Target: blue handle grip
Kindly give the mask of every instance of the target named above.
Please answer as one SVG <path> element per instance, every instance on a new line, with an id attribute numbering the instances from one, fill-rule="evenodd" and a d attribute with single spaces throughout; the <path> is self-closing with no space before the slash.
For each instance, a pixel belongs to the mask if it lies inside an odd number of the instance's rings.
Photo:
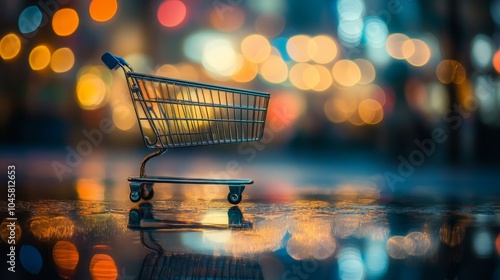
<path id="1" fill-rule="evenodd" d="M 101 59 L 106 66 L 111 70 L 116 70 L 118 67 L 123 66 L 128 66 L 127 62 L 122 58 L 114 55 L 109 52 L 105 52 L 101 57 Z"/>

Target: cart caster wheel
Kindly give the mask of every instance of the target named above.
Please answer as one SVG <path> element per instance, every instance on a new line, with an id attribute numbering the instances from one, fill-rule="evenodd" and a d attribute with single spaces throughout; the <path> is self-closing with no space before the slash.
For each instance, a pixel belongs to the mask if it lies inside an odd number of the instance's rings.
<path id="1" fill-rule="evenodd" d="M 130 200 L 135 203 L 136 202 L 140 201 L 141 197 L 139 192 L 131 192 L 130 195 Z"/>
<path id="2" fill-rule="evenodd" d="M 239 204 L 241 202 L 242 198 L 241 194 L 235 193 L 229 193 L 227 199 L 229 203 L 234 204 Z"/>
<path id="3" fill-rule="evenodd" d="M 141 189 L 141 195 L 142 199 L 147 200 L 149 200 L 153 198 L 154 196 L 153 184 L 142 184 Z"/>

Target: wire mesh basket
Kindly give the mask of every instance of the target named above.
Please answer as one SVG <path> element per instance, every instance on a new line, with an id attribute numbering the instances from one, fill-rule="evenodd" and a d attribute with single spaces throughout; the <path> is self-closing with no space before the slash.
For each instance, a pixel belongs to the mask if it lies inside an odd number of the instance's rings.
<path id="1" fill-rule="evenodd" d="M 146 176 L 145 168 L 148 161 L 152 158 L 162 154 L 171 148 L 202 146 L 258 141 L 262 138 L 264 131 L 268 104 L 270 97 L 268 93 L 220 86 L 181 80 L 134 72 L 131 66 L 123 58 L 106 53 L 102 56 L 102 60 L 112 71 L 121 68 L 124 72 L 144 143 L 148 148 L 156 150 L 143 159 L 140 168 L 140 175 L 135 177 L 129 177 L 130 185 L 130 200 L 137 203 L 140 199 L 150 200 L 154 196 L 153 183 L 217 184 L 229 186 L 228 201 L 233 204 L 238 204 L 242 199 L 241 195 L 246 185 L 254 183 L 249 179 L 198 179 L 175 177 Z"/>

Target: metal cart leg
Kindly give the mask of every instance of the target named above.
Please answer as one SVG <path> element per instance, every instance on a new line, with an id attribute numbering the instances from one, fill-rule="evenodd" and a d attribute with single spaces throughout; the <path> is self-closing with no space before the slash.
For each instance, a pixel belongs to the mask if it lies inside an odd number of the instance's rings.
<path id="1" fill-rule="evenodd" d="M 145 171 L 146 163 L 151 159 L 157 156 L 161 155 L 167 151 L 167 149 L 161 148 L 152 153 L 148 155 L 142 160 L 140 170 L 140 177 L 142 178 L 146 177 Z"/>
<path id="2" fill-rule="evenodd" d="M 133 202 L 137 202 L 141 199 L 148 200 L 152 199 L 154 195 L 154 191 L 153 187 L 154 183 L 150 183 L 130 182 L 130 200 Z M 142 160 L 140 168 L 140 178 L 146 178 L 146 165 L 149 160 L 157 156 L 161 155 L 167 151 L 167 149 L 161 148 L 152 153 L 148 155 Z"/>
<path id="3" fill-rule="evenodd" d="M 245 187 L 245 185 L 229 185 L 229 189 L 230 191 L 227 198 L 228 202 L 232 204 L 238 204 L 241 202 L 242 198 L 242 192 L 244 191 Z"/>

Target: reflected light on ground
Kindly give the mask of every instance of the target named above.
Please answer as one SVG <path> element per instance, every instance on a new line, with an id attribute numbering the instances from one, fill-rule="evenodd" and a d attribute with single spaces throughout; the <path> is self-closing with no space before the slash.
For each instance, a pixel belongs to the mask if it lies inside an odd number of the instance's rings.
<path id="1" fill-rule="evenodd" d="M 335 63 L 332 69 L 332 73 L 335 80 L 339 84 L 343 86 L 348 87 L 352 86 L 359 82 L 361 78 L 361 72 L 357 64 L 352 61 L 343 59 L 345 60 L 340 60 Z"/>
<path id="2" fill-rule="evenodd" d="M 405 238 L 404 239 L 404 248 L 409 255 L 416 256 L 422 256 L 427 253 L 430 247 L 430 239 L 428 235 L 420 232 L 412 232 L 408 234 L 407 234 Z"/>
<path id="3" fill-rule="evenodd" d="M 322 35 L 314 37 L 308 42 L 307 48 L 308 54 L 312 60 L 318 63 L 323 64 L 329 63 L 335 59 L 337 55 L 337 47 L 333 39 L 328 36 Z"/>
<path id="4" fill-rule="evenodd" d="M 98 22 L 104 22 L 108 21 L 113 18 L 117 11 L 118 5 L 116 0 L 92 0 L 89 7 L 89 13 L 92 19 Z"/>
<path id="5" fill-rule="evenodd" d="M 242 53 L 245 58 L 252 62 L 257 63 L 261 63 L 267 60 L 271 53 L 271 46 L 268 40 L 264 36 L 257 34 L 252 34 L 243 39 L 241 46 Z"/>
<path id="6" fill-rule="evenodd" d="M 30 245 L 22 245 L 22 246 L 19 253 L 19 258 L 22 265 L 24 269 L 28 271 L 29 273 L 37 275 L 40 271 L 42 268 L 43 262 L 42 257 L 39 251 L 34 247 Z"/>
<path id="7" fill-rule="evenodd" d="M 493 236 L 490 231 L 484 228 L 481 228 L 473 234 L 472 239 L 472 246 L 477 257 L 482 258 L 487 258 L 492 254 L 495 244 L 494 246 Z"/>
<path id="8" fill-rule="evenodd" d="M 34 237 L 39 240 L 44 242 L 56 239 L 66 239 L 72 237 L 76 228 L 70 218 L 60 216 L 56 217 L 42 216 L 33 218 L 30 224 L 30 230 Z"/>
<path id="9" fill-rule="evenodd" d="M 316 50 L 318 46 L 310 46 L 309 44 L 316 44 L 314 43 L 310 43 L 311 39 L 308 35 L 297 35 L 290 38 L 287 43 L 286 47 L 288 55 L 296 62 L 308 62 L 311 58 L 308 49 L 310 48 Z"/>
<path id="10" fill-rule="evenodd" d="M 360 280 L 364 278 L 365 274 L 365 269 L 361 255 L 359 249 L 352 247 L 343 247 L 338 254 L 338 271 L 340 279 L 351 280 Z"/>
<path id="11" fill-rule="evenodd" d="M 20 51 L 21 47 L 21 42 L 19 38 L 16 34 L 12 33 L 10 33 L 6 35 L 0 40 L 0 56 L 5 60 L 11 59 L 15 58 Z"/>
<path id="12" fill-rule="evenodd" d="M 77 83 L 76 90 L 77 99 L 79 103 L 81 108 L 88 110 L 93 110 L 101 107 L 104 103 L 107 94 L 107 90 L 106 86 L 101 77 L 94 74 L 89 73 L 83 75 L 79 78 Z"/>
<path id="13" fill-rule="evenodd" d="M 260 73 L 265 80 L 271 83 L 282 83 L 287 79 L 288 75 L 288 67 L 281 57 L 277 55 L 271 55 L 260 67 Z"/>
<path id="14" fill-rule="evenodd" d="M 461 224 L 456 224 L 452 226 L 448 225 L 450 224 L 445 223 L 439 230 L 440 240 L 442 242 L 453 248 L 454 247 L 459 244 L 464 240 L 465 234 L 465 228 L 467 227 Z"/>
<path id="15" fill-rule="evenodd" d="M 55 51 L 52 55 L 50 63 L 50 66 L 53 71 L 57 73 L 61 73 L 69 71 L 73 66 L 75 61 L 74 55 L 71 49 L 67 48 L 60 48 Z"/>
<path id="16" fill-rule="evenodd" d="M 409 37 L 403 34 L 399 33 L 396 33 L 389 35 L 386 42 L 386 49 L 389 55 L 394 58 L 397 59 L 405 59 L 406 57 L 403 51 L 403 46 L 406 41 L 409 40 Z M 407 50 L 405 51 L 408 53 L 413 53 L 412 48 L 415 49 L 414 48 L 413 44 L 410 44 L 406 46 Z"/>
<path id="17" fill-rule="evenodd" d="M 70 278 L 69 276 L 73 273 L 79 261 L 79 254 L 77 249 L 74 244 L 68 241 L 58 241 L 54 246 L 52 253 L 54 261 L 59 270 L 60 275 L 65 278 Z"/>
<path id="18" fill-rule="evenodd" d="M 55 33 L 60 36 L 69 36 L 75 32 L 79 24 L 79 19 L 78 15 L 76 11 L 70 8 L 64 8 L 59 10 L 53 15 L 52 22 L 52 26 Z"/>
<path id="19" fill-rule="evenodd" d="M 225 250 L 233 256 L 239 256 L 252 255 L 267 252 L 272 252 L 281 248 L 282 242 L 287 230 L 287 219 L 283 217 L 278 217 L 259 221 L 260 222 L 255 223 L 253 229 L 242 231 L 233 231 L 230 240 L 225 245 Z"/>
<path id="20" fill-rule="evenodd" d="M 403 236 L 393 236 L 387 240 L 386 246 L 386 250 L 390 257 L 394 259 L 405 259 L 407 256 L 407 252 L 404 247 L 405 241 L 405 237 Z"/>
<path id="21" fill-rule="evenodd" d="M 380 198 L 380 191 L 375 184 L 370 183 L 366 183 L 352 184 L 345 184 L 340 186 L 333 191 L 334 197 L 340 197 L 344 200 L 355 201 L 359 202 L 370 203 L 375 201 Z"/>
<path id="22" fill-rule="evenodd" d="M 15 237 L 14 239 L 17 243 L 20 239 L 22 235 L 22 229 L 19 223 L 15 223 L 15 227 L 13 232 L 10 227 L 7 227 L 13 222 L 5 218 L 1 224 L 0 225 L 0 234 L 2 241 L 6 244 L 8 244 L 10 234 L 15 232 Z"/>
<path id="23" fill-rule="evenodd" d="M 166 27 L 175 27 L 181 24 L 185 20 L 187 13 L 187 9 L 185 5 L 182 1 L 176 0 L 168 0 L 161 3 L 158 9 L 157 13 L 157 17 L 160 24 Z"/>
<path id="24" fill-rule="evenodd" d="M 41 70 L 45 68 L 49 65 L 51 59 L 51 55 L 49 50 L 46 45 L 41 45 L 36 47 L 30 52 L 29 59 L 29 63 L 32 69 L 35 70 Z"/>
<path id="25" fill-rule="evenodd" d="M 258 16 L 255 22 L 255 27 L 257 32 L 269 38 L 274 37 L 278 35 L 283 31 L 285 24 L 285 19 L 281 15 L 273 13 L 263 13 Z"/>
<path id="26" fill-rule="evenodd" d="M 97 201 L 104 200 L 105 186 L 97 180 L 93 179 L 80 178 L 76 183 L 76 190 L 78 194 L 80 200 L 99 200 Z"/>
<path id="27" fill-rule="evenodd" d="M 466 72 L 464 66 L 459 62 L 455 60 L 442 60 L 438 65 L 436 69 L 436 73 L 437 77 L 442 83 L 447 84 L 454 83 L 459 84 L 465 81 L 466 77 Z"/>
<path id="28" fill-rule="evenodd" d="M 220 8 L 215 7 L 210 14 L 210 21 L 213 27 L 218 30 L 226 32 L 234 31 L 240 29 L 244 23 L 246 16 L 244 10 L 236 6 L 232 6 L 230 12 L 225 13 L 227 12 L 221 13 Z"/>
<path id="29" fill-rule="evenodd" d="M 90 265 L 90 274 L 94 280 L 100 280 L 117 279 L 118 273 L 116 265 L 112 257 L 108 255 L 104 254 L 95 254 L 91 260 Z"/>
<path id="30" fill-rule="evenodd" d="M 336 242 L 331 233 L 331 222 L 325 219 L 319 218 L 311 218 L 313 219 L 294 220 L 289 226 L 289 231 L 291 235 L 290 239 L 288 239 L 286 247 L 287 253 L 296 260 L 315 259 L 325 259 L 329 257 L 334 253 L 336 246 Z"/>
<path id="31" fill-rule="evenodd" d="M 378 279 L 382 277 L 386 272 L 388 268 L 389 264 L 388 256 L 384 246 L 386 242 L 382 241 L 370 241 L 366 249 L 365 258 L 366 272 L 368 277 Z"/>

